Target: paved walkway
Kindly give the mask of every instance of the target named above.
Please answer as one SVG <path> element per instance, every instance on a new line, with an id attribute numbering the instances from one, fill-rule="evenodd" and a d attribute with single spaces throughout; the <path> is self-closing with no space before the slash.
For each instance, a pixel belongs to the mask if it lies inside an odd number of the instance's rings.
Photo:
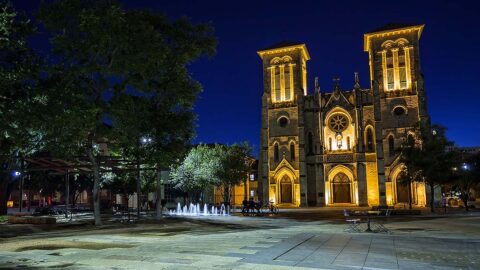
<path id="1" fill-rule="evenodd" d="M 60 232 L 39 232 L 25 236 L 0 239 L 0 268 L 26 267 L 42 269 L 49 267 L 72 269 L 314 269 L 480 269 L 480 217 L 476 216 L 447 218 L 407 218 L 387 224 L 392 234 L 357 233 L 353 234 L 343 232 L 346 224 L 336 221 L 305 221 L 288 218 L 229 217 L 186 219 L 171 219 L 161 224 L 144 224 L 83 230 L 77 228 Z"/>

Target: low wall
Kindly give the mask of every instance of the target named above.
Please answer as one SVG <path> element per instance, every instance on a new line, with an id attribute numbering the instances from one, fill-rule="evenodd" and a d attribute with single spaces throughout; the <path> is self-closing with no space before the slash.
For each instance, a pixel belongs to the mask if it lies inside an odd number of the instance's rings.
<path id="1" fill-rule="evenodd" d="M 12 224 L 55 224 L 56 222 L 56 218 L 54 217 L 44 217 L 24 216 L 9 216 L 8 218 L 8 222 Z"/>

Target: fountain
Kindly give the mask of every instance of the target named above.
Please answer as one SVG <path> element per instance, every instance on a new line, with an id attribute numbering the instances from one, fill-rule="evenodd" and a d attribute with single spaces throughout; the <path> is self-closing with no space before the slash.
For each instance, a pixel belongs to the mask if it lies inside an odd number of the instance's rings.
<path id="1" fill-rule="evenodd" d="M 207 204 L 204 204 L 203 211 L 202 210 L 199 203 L 195 204 L 191 203 L 187 206 L 188 205 L 184 205 L 183 208 L 179 202 L 177 206 L 176 210 L 169 210 L 166 214 L 170 215 L 171 216 L 217 216 L 221 215 L 224 216 L 228 215 L 225 205 L 223 204 L 218 208 L 214 206 L 212 206 L 210 212 Z"/>

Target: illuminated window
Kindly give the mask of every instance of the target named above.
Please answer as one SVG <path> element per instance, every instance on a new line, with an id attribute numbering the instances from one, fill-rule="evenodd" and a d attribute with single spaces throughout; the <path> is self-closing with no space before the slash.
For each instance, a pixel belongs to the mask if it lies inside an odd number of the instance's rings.
<path id="1" fill-rule="evenodd" d="M 409 52 L 408 41 L 402 38 L 395 41 L 389 40 L 382 44 L 383 52 L 382 57 L 382 61 L 384 81 L 384 86 L 386 90 L 391 90 L 408 89 L 411 83 L 410 72 L 410 67 Z"/>
<path id="2" fill-rule="evenodd" d="M 285 100 L 287 101 L 291 100 L 290 82 L 290 65 L 286 65 L 285 67 L 284 74 L 285 96 Z"/>
<path id="3" fill-rule="evenodd" d="M 403 49 L 399 51 L 399 61 L 398 59 L 399 71 L 400 89 L 404 89 L 407 88 L 406 68 L 405 63 L 405 52 Z"/>
<path id="4" fill-rule="evenodd" d="M 387 89 L 389 90 L 393 90 L 394 88 L 394 71 L 393 54 L 391 50 L 390 50 L 388 51 L 387 52 L 386 64 L 387 78 Z"/>
<path id="5" fill-rule="evenodd" d="M 344 115 L 340 113 L 336 113 L 329 118 L 328 123 L 331 130 L 336 132 L 340 132 L 344 131 L 347 128 L 348 124 L 348 120 L 345 115 Z"/>
<path id="6" fill-rule="evenodd" d="M 290 158 L 293 162 L 295 159 L 295 144 L 292 142 L 291 141 L 290 148 Z"/>
<path id="7" fill-rule="evenodd" d="M 279 148 L 278 143 L 275 143 L 274 148 L 274 161 L 277 162 L 278 162 L 279 158 Z"/>
<path id="8" fill-rule="evenodd" d="M 274 74 L 275 82 L 274 80 L 275 94 L 275 101 L 280 102 L 281 100 L 281 93 L 280 76 L 280 67 L 272 67 L 274 68 L 275 76 Z"/>
<path id="9" fill-rule="evenodd" d="M 292 61 L 292 58 L 289 56 L 285 56 L 282 58 L 276 57 L 272 59 L 270 68 L 271 72 L 271 84 L 272 102 L 281 102 L 290 101 L 294 99 L 293 82 L 293 69 L 295 65 Z"/>
<path id="10" fill-rule="evenodd" d="M 392 135 L 390 135 L 388 139 L 388 143 L 389 155 L 392 156 L 393 156 L 395 152 L 395 148 L 394 139 Z"/>
<path id="11" fill-rule="evenodd" d="M 254 181 L 255 179 L 255 175 L 254 174 L 250 174 L 250 181 Z"/>

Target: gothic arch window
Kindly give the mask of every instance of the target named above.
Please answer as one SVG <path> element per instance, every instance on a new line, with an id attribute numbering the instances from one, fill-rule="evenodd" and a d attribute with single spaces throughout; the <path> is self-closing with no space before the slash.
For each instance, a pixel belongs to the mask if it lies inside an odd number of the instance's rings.
<path id="1" fill-rule="evenodd" d="M 374 142 L 373 129 L 370 125 L 366 130 L 366 134 L 365 143 L 367 152 L 373 152 L 374 150 L 375 143 Z"/>
<path id="2" fill-rule="evenodd" d="M 287 126 L 289 123 L 289 119 L 287 117 L 283 116 L 281 116 L 277 121 L 279 126 L 283 128 Z"/>
<path id="3" fill-rule="evenodd" d="M 415 140 L 413 134 L 409 133 L 407 136 L 407 141 L 408 145 L 414 144 L 415 142 Z"/>
<path id="4" fill-rule="evenodd" d="M 382 46 L 383 51 L 382 56 L 382 60 L 384 83 L 384 88 L 389 91 L 396 90 L 402 90 L 410 88 L 411 80 L 410 69 L 410 49 L 409 44 L 407 40 L 402 38 L 395 41 L 389 40 L 383 43 Z"/>
<path id="5" fill-rule="evenodd" d="M 286 55 L 281 58 L 276 57 L 270 61 L 270 75 L 272 99 L 273 102 L 282 102 L 291 101 L 294 99 L 293 82 L 293 78 L 294 74 L 293 70 L 295 66 L 290 56 Z"/>
<path id="6" fill-rule="evenodd" d="M 392 111 L 393 115 L 398 117 L 403 115 L 407 114 L 407 110 L 406 107 L 405 107 L 401 105 L 397 106 L 395 106 Z"/>
<path id="7" fill-rule="evenodd" d="M 389 155 L 392 156 L 393 156 L 395 152 L 395 147 L 394 138 L 391 134 L 388 138 L 388 143 Z"/>
<path id="8" fill-rule="evenodd" d="M 290 158 L 293 162 L 295 159 L 295 144 L 296 143 L 292 142 L 290 144 Z"/>
<path id="9" fill-rule="evenodd" d="M 308 153 L 309 155 L 314 153 L 313 149 L 314 147 L 313 138 L 313 134 L 314 133 L 310 132 L 308 134 Z"/>
<path id="10" fill-rule="evenodd" d="M 279 147 L 278 143 L 275 143 L 274 146 L 274 161 L 277 162 L 279 161 Z"/>
<path id="11" fill-rule="evenodd" d="M 333 147 L 332 149 L 332 139 L 330 136 L 328 140 L 329 142 L 329 151 L 332 151 Z"/>
<path id="12" fill-rule="evenodd" d="M 395 85 L 394 80 L 394 67 L 393 52 L 391 49 L 386 51 L 386 69 L 387 85 L 387 89 L 390 90 L 394 90 Z"/>
<path id="13" fill-rule="evenodd" d="M 347 142 L 347 149 L 350 150 L 351 150 L 351 147 L 350 136 L 347 136 L 347 140 L 346 138 Z"/>

